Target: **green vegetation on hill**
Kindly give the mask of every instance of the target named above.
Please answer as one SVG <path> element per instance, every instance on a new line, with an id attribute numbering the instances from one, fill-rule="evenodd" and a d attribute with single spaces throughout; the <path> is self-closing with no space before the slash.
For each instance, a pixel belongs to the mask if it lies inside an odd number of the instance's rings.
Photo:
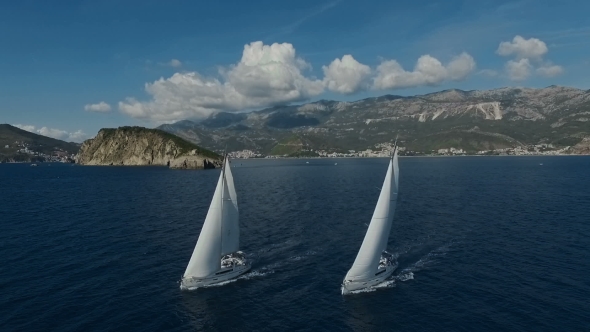
<path id="1" fill-rule="evenodd" d="M 294 153 L 287 155 L 290 157 L 304 158 L 307 157 L 319 157 L 319 155 L 317 152 L 313 151 L 305 150 L 307 151 L 298 151 Z"/>
<path id="2" fill-rule="evenodd" d="M 270 152 L 270 155 L 280 156 L 287 155 L 291 155 L 296 153 L 300 151 L 304 146 L 302 141 L 297 135 L 292 135 L 287 138 L 282 140 L 274 146 Z"/>
<path id="3" fill-rule="evenodd" d="M 446 132 L 423 136 L 413 140 L 407 141 L 407 150 L 417 151 L 426 153 L 446 148 L 453 147 L 464 150 L 469 153 L 474 153 L 478 151 L 498 149 L 499 148 L 507 148 L 513 145 L 511 142 L 501 137 L 494 136 L 476 132 Z"/>

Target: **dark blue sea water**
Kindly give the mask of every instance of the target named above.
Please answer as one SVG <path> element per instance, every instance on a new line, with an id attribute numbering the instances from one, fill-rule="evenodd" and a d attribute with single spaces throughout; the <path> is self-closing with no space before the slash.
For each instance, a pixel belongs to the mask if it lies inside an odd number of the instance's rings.
<path id="1" fill-rule="evenodd" d="M 293 160 L 234 160 L 233 171 L 240 204 L 242 248 L 254 259 L 252 274 L 224 286 L 182 293 L 177 283 L 190 257 L 211 199 L 219 170 L 183 171 L 154 167 L 88 167 L 57 164 L 21 165 L 0 165 L 0 330 L 5 331 L 324 331 L 590 331 L 590 157 L 469 157 L 461 158 L 400 158 L 400 194 L 388 249 L 398 254 L 400 264 L 391 287 L 344 298 L 340 293 L 340 282 L 354 260 L 375 205 L 387 166 L 387 159 Z"/>

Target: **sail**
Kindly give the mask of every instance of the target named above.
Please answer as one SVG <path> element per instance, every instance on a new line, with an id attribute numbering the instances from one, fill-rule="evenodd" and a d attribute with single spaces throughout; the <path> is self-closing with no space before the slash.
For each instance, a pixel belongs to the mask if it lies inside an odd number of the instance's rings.
<path id="1" fill-rule="evenodd" d="M 399 172 L 397 154 L 397 148 L 393 157 L 390 161 L 387 172 L 373 216 L 362 244 L 353 265 L 346 275 L 345 280 L 363 280 L 373 278 L 378 270 L 378 266 L 381 254 L 386 248 L 396 204 L 398 188 L 398 174 Z"/>
<path id="2" fill-rule="evenodd" d="M 228 254 L 239 250 L 239 239 L 240 235 L 239 224 L 239 213 L 236 193 L 232 174 L 229 159 L 226 158 L 224 167 L 225 175 L 225 179 L 223 209 L 222 234 L 221 236 L 222 240 L 221 255 Z"/>
<path id="3" fill-rule="evenodd" d="M 225 186 L 222 172 L 218 181 L 213 198 L 206 217 L 197 242 L 186 270 L 183 276 L 204 277 L 208 276 L 218 271 L 221 267 L 221 248 L 220 223 L 222 216 L 222 196 Z"/>

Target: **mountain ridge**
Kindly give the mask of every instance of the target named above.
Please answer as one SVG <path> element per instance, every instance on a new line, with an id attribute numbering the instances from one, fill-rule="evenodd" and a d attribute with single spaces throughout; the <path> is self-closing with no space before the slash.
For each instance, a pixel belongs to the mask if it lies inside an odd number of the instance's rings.
<path id="1" fill-rule="evenodd" d="M 183 121 L 181 126 L 174 124 L 160 125 L 159 128 L 211 149 L 219 150 L 227 144 L 229 150 L 249 149 L 261 153 L 270 153 L 278 143 L 294 134 L 307 142 L 303 149 L 351 150 L 366 149 L 382 143 L 391 142 L 398 133 L 401 143 L 411 150 L 425 152 L 442 148 L 449 148 L 451 143 L 470 152 L 532 144 L 548 143 L 558 146 L 574 146 L 590 135 L 590 90 L 553 85 L 543 88 L 507 87 L 489 90 L 469 90 L 449 89 L 427 94 L 412 96 L 387 95 L 362 99 L 350 102 L 323 100 L 297 105 L 276 106 L 248 113 L 236 113 L 218 112 L 199 122 Z M 475 127 L 479 129 L 466 132 Z M 485 133 L 498 134 L 491 136 Z"/>

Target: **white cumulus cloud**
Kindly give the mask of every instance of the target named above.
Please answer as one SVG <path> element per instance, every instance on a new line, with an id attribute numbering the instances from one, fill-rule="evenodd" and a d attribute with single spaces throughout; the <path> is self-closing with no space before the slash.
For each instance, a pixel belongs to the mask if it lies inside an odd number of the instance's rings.
<path id="1" fill-rule="evenodd" d="M 447 66 L 447 70 L 449 78 L 456 81 L 462 80 L 466 78 L 476 68 L 476 64 L 474 58 L 470 55 L 464 52 L 463 53 L 451 60 L 451 62 Z"/>
<path id="2" fill-rule="evenodd" d="M 322 81 L 304 76 L 303 71 L 310 68 L 309 64 L 297 56 L 293 45 L 288 43 L 265 45 L 261 42 L 254 42 L 244 46 L 241 60 L 236 64 L 220 70 L 221 78 L 206 78 L 196 72 L 176 73 L 167 79 L 161 78 L 154 82 L 145 84 L 145 91 L 151 96 L 151 100 L 141 101 L 131 97 L 119 103 L 119 109 L 124 113 L 135 118 L 142 118 L 161 123 L 190 118 L 203 118 L 219 110 L 233 111 L 305 100 L 322 93 L 324 89 Z"/>
<path id="3" fill-rule="evenodd" d="M 517 35 L 510 41 L 500 43 L 496 53 L 502 56 L 513 56 L 514 60 L 508 60 L 505 65 L 505 71 L 507 76 L 514 81 L 522 81 L 530 77 L 534 73 L 541 76 L 548 77 L 554 77 L 563 73 L 563 68 L 558 65 L 554 65 L 550 62 L 546 62 L 542 59 L 548 52 L 548 48 L 545 42 L 536 38 L 532 38 L 526 39 L 519 35 Z"/>
<path id="4" fill-rule="evenodd" d="M 413 71 L 406 71 L 396 60 L 387 60 L 382 62 L 376 69 L 376 75 L 373 80 L 373 87 L 376 89 L 388 89 L 405 88 L 426 85 L 436 85 L 441 83 L 446 80 L 463 80 L 475 69 L 476 65 L 473 57 L 466 53 L 462 53 L 445 66 L 437 59 L 429 55 L 424 55 L 419 58 L 415 66 Z"/>
<path id="5" fill-rule="evenodd" d="M 323 81 L 327 89 L 344 94 L 351 94 L 363 89 L 366 88 L 366 80 L 371 74 L 371 68 L 368 66 L 360 63 L 350 55 L 344 55 L 341 60 L 337 58 L 328 66 L 323 66 L 324 77 Z"/>
<path id="6" fill-rule="evenodd" d="M 522 81 L 528 78 L 531 74 L 532 65 L 531 65 L 529 59 L 524 58 L 517 61 L 513 60 L 508 61 L 505 66 L 506 71 L 510 79 L 514 81 Z"/>
<path id="7" fill-rule="evenodd" d="M 82 142 L 88 138 L 88 135 L 81 130 L 78 130 L 74 132 L 68 134 L 68 139 L 69 141 L 78 142 Z"/>
<path id="8" fill-rule="evenodd" d="M 548 63 L 549 64 L 544 64 L 536 69 L 536 73 L 542 76 L 547 77 L 553 77 L 561 75 L 563 73 L 563 69 L 561 66 Z"/>
<path id="9" fill-rule="evenodd" d="M 61 140 L 75 142 L 82 142 L 89 137 L 88 135 L 80 130 L 73 132 L 67 132 L 67 131 L 43 126 L 43 127 L 37 129 L 34 125 L 12 124 L 16 127 L 30 132 L 49 137 Z"/>
<path id="10" fill-rule="evenodd" d="M 69 136 L 67 131 L 59 130 L 60 129 L 49 128 L 44 126 L 36 130 L 38 134 L 45 136 L 54 138 L 62 140 L 67 138 Z"/>
<path id="11" fill-rule="evenodd" d="M 511 42 L 501 42 L 496 52 L 501 56 L 505 56 L 516 55 L 517 59 L 528 58 L 532 59 L 536 58 L 540 58 L 548 52 L 547 44 L 539 39 L 535 38 L 526 39 L 519 35 L 516 35 Z"/>
<path id="12" fill-rule="evenodd" d="M 437 59 L 427 54 L 419 58 L 413 71 L 407 71 L 395 60 L 385 60 L 375 69 L 359 62 L 351 55 L 345 55 L 322 67 L 323 79 L 313 77 L 310 73 L 311 65 L 299 56 L 291 43 L 277 43 L 266 45 L 260 41 L 244 45 L 241 59 L 236 64 L 220 67 L 217 76 L 205 76 L 197 72 L 178 72 L 167 78 L 163 77 L 157 80 L 145 84 L 144 89 L 149 97 L 145 101 L 135 97 L 128 97 L 117 104 L 121 112 L 134 118 L 143 119 L 156 123 L 167 123 L 183 119 L 203 118 L 220 111 L 234 112 L 295 102 L 303 102 L 321 94 L 326 90 L 344 94 L 350 94 L 370 88 L 381 89 L 392 89 L 428 85 L 435 85 L 447 80 L 457 81 L 465 79 L 477 67 L 474 58 L 466 53 L 460 54 L 444 65 Z"/>
<path id="13" fill-rule="evenodd" d="M 35 130 L 35 126 L 30 125 L 14 124 L 13 125 L 13 126 L 23 130 L 31 132 L 36 133 Z"/>
<path id="14" fill-rule="evenodd" d="M 97 112 L 108 112 L 111 110 L 111 106 L 107 103 L 103 101 L 100 102 L 96 104 L 87 104 L 83 107 L 86 111 Z"/>

